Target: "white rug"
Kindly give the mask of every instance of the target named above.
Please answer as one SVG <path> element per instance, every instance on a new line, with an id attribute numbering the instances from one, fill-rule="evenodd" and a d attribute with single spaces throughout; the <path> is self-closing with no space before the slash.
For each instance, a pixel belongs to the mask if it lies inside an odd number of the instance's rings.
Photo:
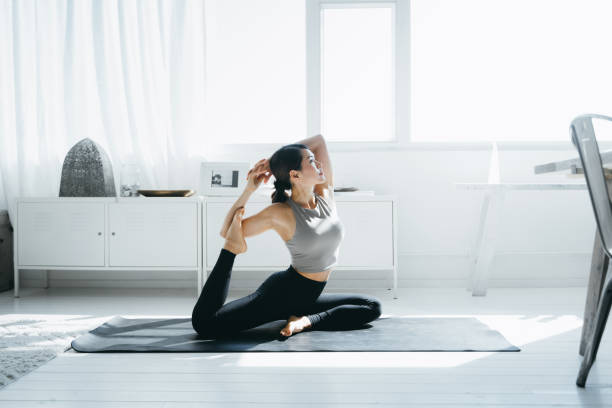
<path id="1" fill-rule="evenodd" d="M 20 377 L 51 360 L 58 354 L 70 349 L 70 344 L 73 339 L 84 334 L 108 320 L 108 316 L 96 317 L 77 315 L 64 315 L 10 314 L 0 315 L 0 389 Z"/>

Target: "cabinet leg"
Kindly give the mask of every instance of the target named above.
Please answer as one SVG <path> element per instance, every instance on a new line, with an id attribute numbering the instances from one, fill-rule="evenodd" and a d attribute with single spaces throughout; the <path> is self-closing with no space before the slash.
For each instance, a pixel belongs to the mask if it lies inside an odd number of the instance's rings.
<path id="1" fill-rule="evenodd" d="M 394 267 L 393 270 L 393 298 L 396 299 L 397 299 L 397 284 L 398 280 L 397 275 L 397 267 Z"/>
<path id="2" fill-rule="evenodd" d="M 197 283 L 196 298 L 200 298 L 199 297 L 203 284 L 203 269 L 201 268 L 200 267 L 197 271 Z"/>
<path id="3" fill-rule="evenodd" d="M 19 270 L 17 266 L 15 266 L 14 269 L 14 296 L 15 298 L 19 298 L 19 288 L 20 290 L 19 283 Z"/>

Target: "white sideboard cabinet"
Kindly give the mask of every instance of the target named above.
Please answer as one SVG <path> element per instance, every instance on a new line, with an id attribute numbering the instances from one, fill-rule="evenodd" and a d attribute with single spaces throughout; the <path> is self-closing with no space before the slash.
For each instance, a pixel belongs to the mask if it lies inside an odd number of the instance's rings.
<path id="1" fill-rule="evenodd" d="M 388 270 L 392 272 L 393 286 L 393 297 L 396 298 L 398 264 L 397 249 L 398 202 L 396 195 L 362 195 L 347 193 L 336 193 L 336 202 L 338 214 L 345 228 L 345 235 L 341 245 L 338 257 L 338 264 L 334 267 L 334 271 L 351 270 Z M 290 254 L 281 237 L 272 229 L 261 234 L 247 238 L 248 251 L 235 258 L 234 269 L 251 270 L 277 270 L 286 269 L 291 263 Z M 224 239 L 220 235 L 221 225 L 237 197 L 221 197 L 203 196 L 204 237 L 203 248 L 204 269 L 207 275 L 213 268 L 224 243 Z M 271 204 L 269 195 L 253 194 L 245 206 L 245 213 L 243 219 L 252 216 Z"/>
<path id="2" fill-rule="evenodd" d="M 197 272 L 197 291 L 198 295 L 224 244 L 224 240 L 219 233 L 223 221 L 237 197 L 225 196 L 221 197 L 199 196 L 184 198 L 153 198 L 149 197 L 127 198 L 17 198 L 17 224 L 15 230 L 15 297 L 19 297 L 19 271 L 26 269 L 45 270 L 48 284 L 48 270 L 192 270 Z M 336 202 L 339 216 L 345 228 L 345 234 L 334 271 L 353 270 L 387 270 L 392 272 L 393 297 L 396 298 L 398 262 L 397 249 L 398 202 L 395 195 L 358 195 L 336 193 Z M 285 244 L 275 231 L 270 230 L 248 239 L 248 251 L 235 258 L 234 268 L 245 270 L 280 270 L 289 267 L 291 260 Z M 269 195 L 254 194 L 245 207 L 245 218 L 257 213 L 271 203 Z"/>
<path id="3" fill-rule="evenodd" d="M 102 198 L 61 197 L 57 198 L 17 198 L 17 227 L 15 231 L 15 297 L 19 297 L 19 271 L 23 269 L 38 269 L 46 271 L 48 288 L 48 270 L 193 270 L 197 272 L 198 294 L 203 283 L 201 241 L 202 234 L 201 197 L 174 198 L 166 197 Z"/>

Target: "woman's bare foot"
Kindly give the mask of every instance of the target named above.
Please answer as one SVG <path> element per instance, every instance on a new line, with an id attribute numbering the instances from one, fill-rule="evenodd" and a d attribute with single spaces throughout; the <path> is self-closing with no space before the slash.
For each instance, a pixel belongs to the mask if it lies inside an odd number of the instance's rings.
<path id="1" fill-rule="evenodd" d="M 247 245 L 243 235 L 242 226 L 242 217 L 245 211 L 244 207 L 240 207 L 234 214 L 233 220 L 228 229 L 226 236 L 225 244 L 223 248 L 235 254 L 246 252 L 247 248 Z"/>
<path id="2" fill-rule="evenodd" d="M 296 317 L 298 316 L 291 315 L 288 320 L 287 325 L 281 330 L 281 334 L 288 337 L 292 335 L 300 332 L 307 328 L 311 327 L 311 323 L 309 319 L 305 316 L 301 317 Z"/>

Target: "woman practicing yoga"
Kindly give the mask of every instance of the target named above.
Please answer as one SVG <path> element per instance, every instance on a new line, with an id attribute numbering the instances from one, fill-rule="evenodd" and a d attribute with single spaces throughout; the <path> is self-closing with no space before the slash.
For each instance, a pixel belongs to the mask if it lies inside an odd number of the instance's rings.
<path id="1" fill-rule="evenodd" d="M 283 146 L 268 159 L 262 159 L 249 171 L 245 190 L 227 214 L 220 233 L 226 240 L 214 267 L 206 281 L 192 314 L 192 327 L 202 336 L 219 337 L 258 326 L 267 322 L 288 319 L 280 334 L 287 337 L 304 330 L 357 328 L 381 316 L 381 303 L 375 297 L 356 294 L 322 294 L 332 269 L 337 263 L 340 243 L 344 235 L 344 228 L 338 217 L 334 196 L 331 164 L 325 141 L 320 134 L 295 144 Z M 225 304 L 235 256 L 247 250 L 245 238 L 262 233 L 273 228 L 284 241 L 290 252 L 292 261 L 288 269 L 271 274 L 253 293 Z M 275 191 L 272 195 L 272 204 L 256 214 L 243 220 L 244 205 L 263 181 L 267 182 L 273 174 Z M 284 191 L 291 190 L 291 197 Z"/>

